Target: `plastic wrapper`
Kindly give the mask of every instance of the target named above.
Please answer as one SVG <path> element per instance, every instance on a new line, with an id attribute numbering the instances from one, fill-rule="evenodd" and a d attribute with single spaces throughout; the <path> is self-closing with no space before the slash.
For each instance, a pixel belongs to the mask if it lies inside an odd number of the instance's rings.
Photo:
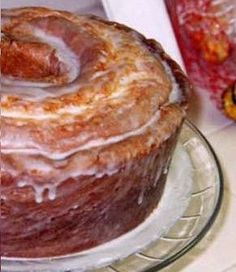
<path id="1" fill-rule="evenodd" d="M 236 72 L 236 0 L 166 0 L 167 6 L 186 67 L 191 79 L 196 86 L 200 86 L 209 91 L 211 96 L 218 108 L 222 109 L 227 116 L 236 120 L 236 96 L 235 92 Z"/>

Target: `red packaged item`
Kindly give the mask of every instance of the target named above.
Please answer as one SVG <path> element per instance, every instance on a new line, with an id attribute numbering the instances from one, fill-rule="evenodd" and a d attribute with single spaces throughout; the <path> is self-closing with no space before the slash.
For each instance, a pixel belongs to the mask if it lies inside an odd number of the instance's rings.
<path id="1" fill-rule="evenodd" d="M 219 108 L 223 109 L 226 115 L 235 120 L 236 120 L 236 94 L 235 90 L 236 78 L 236 0 L 166 0 L 166 4 L 179 45 L 187 70 L 192 81 L 197 86 L 202 87 L 210 91 L 210 96 L 216 103 Z"/>

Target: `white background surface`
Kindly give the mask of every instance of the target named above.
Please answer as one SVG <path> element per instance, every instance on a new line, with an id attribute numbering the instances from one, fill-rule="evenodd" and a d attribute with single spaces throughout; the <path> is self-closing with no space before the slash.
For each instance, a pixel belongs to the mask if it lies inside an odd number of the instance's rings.
<path id="1" fill-rule="evenodd" d="M 225 181 L 225 195 L 223 203 L 223 207 L 220 214 L 208 235 L 193 249 L 186 255 L 164 270 L 166 272 L 236 272 L 236 124 L 226 119 L 214 106 L 209 100 L 206 95 L 206 91 L 198 89 L 193 94 L 189 117 L 203 133 L 211 143 L 219 158 L 223 169 Z M 108 17 L 113 20 L 126 24 L 136 29 L 145 35 L 150 38 L 154 38 L 161 42 L 168 53 L 182 65 L 183 64 L 165 7 L 162 0 L 103 0 L 106 9 Z M 60 0 L 3 0 L 1 3 L 3 8 L 15 6 L 47 6 L 60 9 L 65 9 L 76 12 L 80 11 L 85 12 L 92 12 L 98 15 L 105 16 L 99 0 Z"/>

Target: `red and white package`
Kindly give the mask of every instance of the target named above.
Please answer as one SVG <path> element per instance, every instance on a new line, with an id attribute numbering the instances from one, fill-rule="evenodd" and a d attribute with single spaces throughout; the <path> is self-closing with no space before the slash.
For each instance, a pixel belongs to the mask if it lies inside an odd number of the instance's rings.
<path id="1" fill-rule="evenodd" d="M 193 83 L 210 91 L 210 96 L 216 103 L 219 108 L 223 109 L 226 114 L 233 119 L 236 120 L 236 55 L 236 0 L 166 0 L 167 7 L 178 42 L 185 64 L 186 68 Z"/>

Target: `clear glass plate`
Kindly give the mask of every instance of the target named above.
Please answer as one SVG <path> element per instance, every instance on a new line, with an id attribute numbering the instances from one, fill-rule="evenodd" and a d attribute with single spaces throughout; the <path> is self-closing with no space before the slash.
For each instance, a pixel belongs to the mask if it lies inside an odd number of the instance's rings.
<path id="1" fill-rule="evenodd" d="M 188 121 L 186 121 L 182 130 L 179 141 L 184 147 L 190 156 L 193 167 L 193 183 L 190 201 L 188 207 L 184 213 L 169 230 L 169 231 L 144 251 L 135 254 L 122 261 L 103 269 L 96 270 L 96 272 L 156 272 L 167 266 L 185 254 L 200 241 L 211 227 L 220 209 L 223 196 L 223 177 L 221 168 L 215 153 L 209 143 L 197 128 Z"/>
<path id="2" fill-rule="evenodd" d="M 219 210 L 223 193 L 223 182 L 222 173 L 217 159 L 211 147 L 207 141 L 195 127 L 190 122 L 186 121 L 182 129 L 177 150 L 183 149 L 185 153 L 178 157 L 174 156 L 171 164 L 178 163 L 173 168 L 184 169 L 184 171 L 170 172 L 168 176 L 167 185 L 163 196 L 157 210 L 141 226 L 117 239 L 91 250 L 76 254 L 54 258 L 30 259 L 23 259 L 1 258 L 1 270 L 9 272 L 15 271 L 48 272 L 54 271 L 61 272 L 76 272 L 87 271 L 92 268 L 110 265 L 105 268 L 94 270 L 98 272 L 153 272 L 159 270 L 179 258 L 195 245 L 205 234 L 209 229 L 214 221 Z M 173 177 L 177 172 L 179 176 L 176 182 Z M 181 167 L 185 164 L 190 163 L 190 167 Z M 189 171 L 191 167 L 191 179 Z M 174 152 L 179 154 L 182 152 Z M 187 162 L 185 154 L 188 158 Z"/>

